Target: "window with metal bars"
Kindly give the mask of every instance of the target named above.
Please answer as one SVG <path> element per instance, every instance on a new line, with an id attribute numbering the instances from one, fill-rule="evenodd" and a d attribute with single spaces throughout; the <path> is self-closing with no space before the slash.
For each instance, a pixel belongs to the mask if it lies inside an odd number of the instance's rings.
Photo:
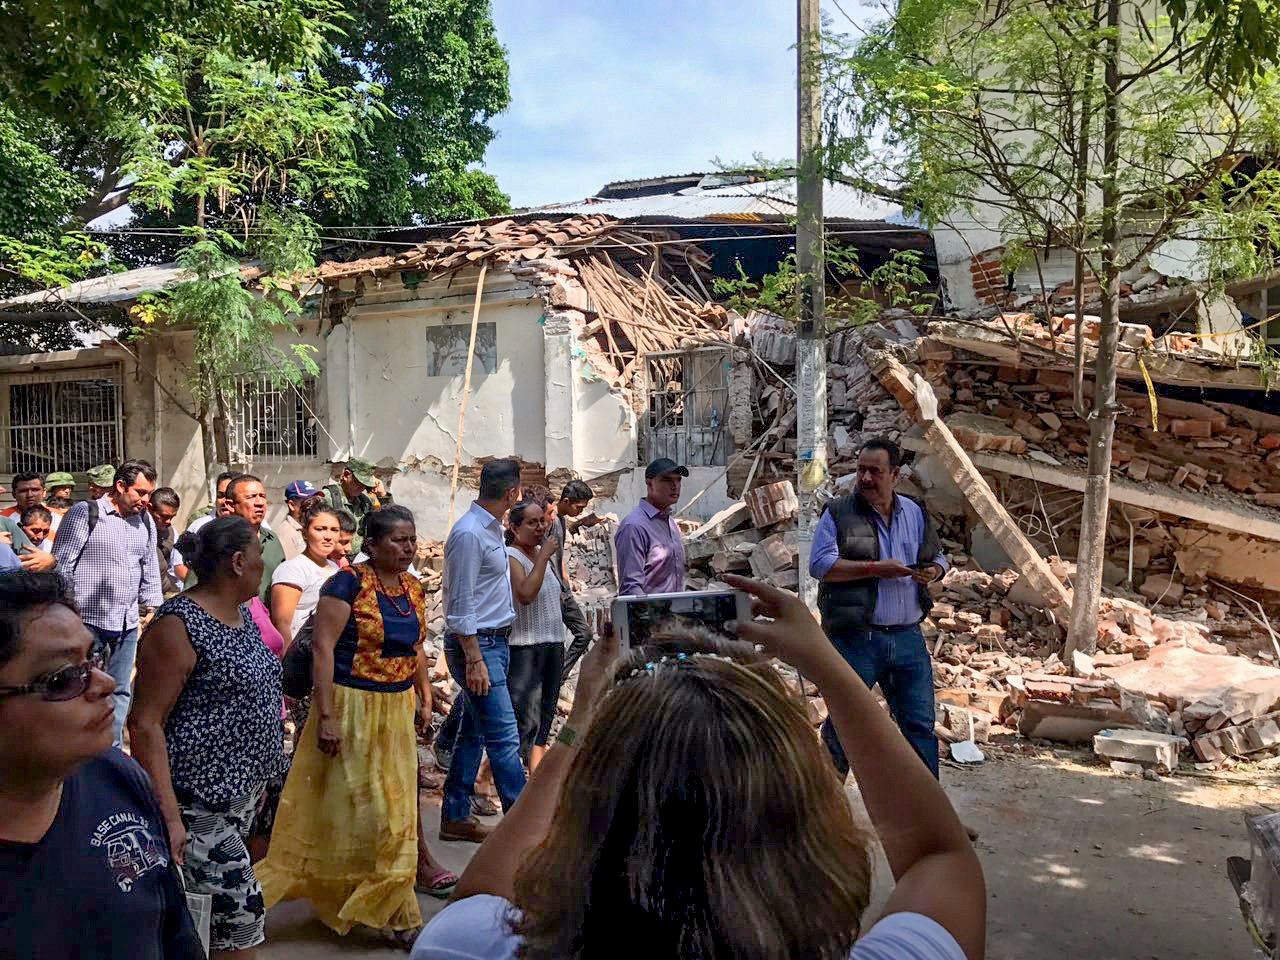
<path id="1" fill-rule="evenodd" d="M 120 374 L 116 366 L 97 369 L 14 375 L 5 378 L 5 446 L 3 452 L 5 473 L 66 471 L 81 472 L 104 463 L 118 464 L 123 458 Z"/>
<path id="2" fill-rule="evenodd" d="M 726 464 L 731 445 L 727 424 L 729 352 L 725 348 L 709 347 L 682 351 L 648 353 L 645 358 L 647 394 L 647 420 L 644 441 L 644 458 L 649 461 L 661 457 L 668 457 L 685 466 L 722 466 Z"/>
<path id="3" fill-rule="evenodd" d="M 234 396 L 234 413 L 230 439 L 233 459 L 242 462 L 300 459 L 311 459 L 317 455 L 316 386 L 314 378 L 307 378 L 299 385 L 275 383 L 269 374 L 251 374 L 237 378 Z"/>

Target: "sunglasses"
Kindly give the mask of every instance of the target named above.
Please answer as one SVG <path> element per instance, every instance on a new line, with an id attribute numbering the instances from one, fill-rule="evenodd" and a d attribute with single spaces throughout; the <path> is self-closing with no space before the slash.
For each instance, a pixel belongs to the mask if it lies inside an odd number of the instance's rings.
<path id="1" fill-rule="evenodd" d="M 68 665 L 39 678 L 30 684 L 0 687 L 0 697 L 38 694 L 47 702 L 64 702 L 79 698 L 88 690 L 94 670 L 104 670 L 107 653 L 103 650 L 92 653 L 88 659 L 76 665 Z"/>

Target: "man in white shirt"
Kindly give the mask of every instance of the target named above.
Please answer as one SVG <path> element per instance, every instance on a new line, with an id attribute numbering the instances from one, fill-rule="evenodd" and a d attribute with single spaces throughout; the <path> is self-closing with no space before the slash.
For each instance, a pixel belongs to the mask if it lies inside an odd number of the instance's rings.
<path id="1" fill-rule="evenodd" d="M 485 463 L 481 473 L 479 497 L 453 526 L 445 545 L 443 582 L 447 630 L 444 650 L 450 672 L 463 690 L 453 709 L 463 709 L 461 725 L 444 789 L 440 839 L 480 842 L 492 831 L 471 814 L 472 795 L 483 752 L 488 752 L 493 779 L 505 812 L 515 803 L 527 779 L 519 756 L 519 733 L 507 683 L 509 656 L 508 640 L 515 614 L 509 568 L 502 528 L 502 517 L 518 500 L 521 488 L 519 463 L 510 459 Z"/>

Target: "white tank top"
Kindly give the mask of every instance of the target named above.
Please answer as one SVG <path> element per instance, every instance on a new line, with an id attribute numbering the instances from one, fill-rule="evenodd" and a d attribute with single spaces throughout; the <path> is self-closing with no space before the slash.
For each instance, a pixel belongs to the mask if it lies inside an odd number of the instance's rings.
<path id="1" fill-rule="evenodd" d="M 530 604 L 525 604 L 515 601 L 516 616 L 508 643 L 512 646 L 526 646 L 544 643 L 564 643 L 566 634 L 561 611 L 561 588 L 549 564 L 538 593 Z M 533 570 L 534 564 L 517 546 L 507 546 L 507 554 L 519 563 L 527 575 Z"/>

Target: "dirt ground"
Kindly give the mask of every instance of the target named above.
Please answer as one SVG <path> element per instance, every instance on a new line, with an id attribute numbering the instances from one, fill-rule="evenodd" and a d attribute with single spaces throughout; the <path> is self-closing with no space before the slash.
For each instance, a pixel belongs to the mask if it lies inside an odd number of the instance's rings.
<path id="1" fill-rule="evenodd" d="M 988 761 L 975 769 L 944 765 L 943 781 L 964 822 L 981 832 L 977 846 L 983 861 L 988 888 L 988 957 L 992 960 L 1067 958 L 1094 960 L 1233 960 L 1254 955 L 1224 868 L 1228 855 L 1247 855 L 1244 815 L 1280 809 L 1280 777 L 1274 773 L 1230 774 L 1215 778 L 1180 776 L 1154 782 L 1114 774 L 1083 752 L 1038 750 L 1019 744 L 988 749 Z M 280 904 L 268 914 L 268 940 L 260 955 L 267 960 L 316 960 L 333 957 L 392 957 L 405 955 L 358 935 L 339 939 L 315 921 L 305 903 Z M 449 867 L 461 871 L 475 846 L 434 841 L 431 848 Z M 887 866 L 878 864 L 876 903 L 882 903 L 888 887 Z M 420 896 L 425 916 L 435 914 L 440 902 Z M 439 812 L 433 807 L 426 812 L 427 828 L 434 833 Z"/>

